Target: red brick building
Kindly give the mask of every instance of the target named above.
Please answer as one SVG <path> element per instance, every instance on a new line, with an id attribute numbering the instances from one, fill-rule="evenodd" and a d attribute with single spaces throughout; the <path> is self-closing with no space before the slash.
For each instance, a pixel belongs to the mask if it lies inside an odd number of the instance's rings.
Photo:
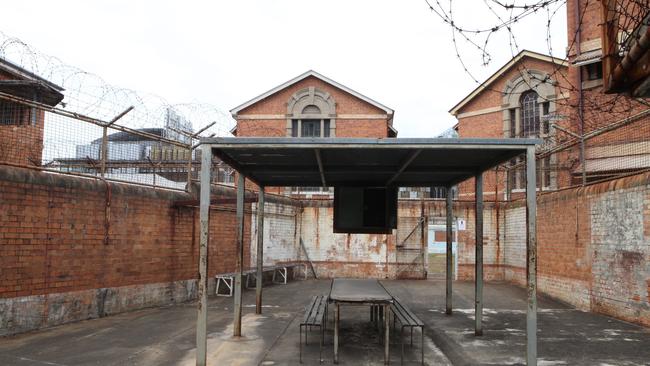
<path id="1" fill-rule="evenodd" d="M 555 114 L 562 107 L 562 101 L 568 98 L 564 84 L 567 66 L 567 61 L 534 52 L 524 50 L 512 59 L 453 107 L 449 112 L 459 120 L 456 128 L 460 138 L 544 138 L 553 133 L 547 117 Z M 507 177 L 504 169 L 484 173 L 484 190 L 486 199 L 507 199 L 506 190 L 515 193 L 524 192 L 524 175 L 512 173 Z M 541 172 L 538 184 L 544 189 L 552 189 L 558 186 L 558 176 L 548 167 L 556 163 L 550 158 L 541 162 Z M 473 195 L 473 181 L 469 181 L 459 186 L 459 197 L 463 199 Z"/>
<path id="2" fill-rule="evenodd" d="M 649 101 L 604 89 L 604 77 L 610 70 L 603 63 L 620 62 L 620 50 L 615 52 L 603 47 L 603 40 L 612 26 L 621 35 L 621 25 L 612 24 L 611 17 L 605 20 L 607 1 L 576 0 L 567 2 L 567 30 L 568 44 L 567 61 L 528 51 L 522 51 L 449 111 L 458 119 L 457 129 L 460 137 L 539 137 L 545 142 L 538 150 L 538 186 L 543 190 L 552 190 L 594 182 L 650 168 L 650 105 Z M 522 170 L 510 169 L 509 175 L 504 170 L 488 172 L 484 178 L 486 198 L 508 199 L 507 192 L 516 198 L 524 184 Z M 468 182 L 460 187 L 460 198 L 473 195 L 473 182 Z M 618 9 L 614 17 L 621 16 L 622 9 Z M 629 10 L 622 1 L 619 6 Z M 630 35 L 635 29 L 625 29 Z"/>
<path id="3" fill-rule="evenodd" d="M 567 53 L 570 65 L 567 75 L 569 102 L 570 107 L 566 112 L 566 127 L 579 134 L 587 136 L 584 157 L 584 167 L 576 166 L 572 177 L 574 183 L 579 182 L 578 175 L 584 170 L 585 182 L 593 181 L 640 170 L 650 168 L 650 100 L 633 98 L 627 93 L 612 93 L 604 88 L 604 77 L 613 75 L 602 63 L 620 64 L 622 54 L 630 53 L 616 46 L 612 49 L 604 48 L 603 39 L 608 31 L 614 31 L 616 40 L 625 38 L 624 33 L 631 34 L 639 24 L 634 22 L 627 24 L 610 24 L 605 18 L 605 6 L 614 6 L 613 2 L 604 0 L 599 2 L 583 0 L 567 1 L 568 49 Z M 617 1 L 617 18 L 625 17 L 625 12 L 630 11 L 628 15 L 648 18 L 650 12 L 647 1 L 645 9 L 636 9 L 642 2 L 622 1 Z M 646 50 L 645 58 L 638 59 L 638 63 L 648 65 L 650 51 Z M 631 77 L 641 66 L 631 66 L 627 72 Z M 606 131 L 611 125 L 617 128 Z"/>
<path id="4" fill-rule="evenodd" d="M 231 110 L 231 114 L 238 124 L 232 131 L 235 136 L 242 137 L 365 137 L 378 138 L 397 137 L 397 132 L 392 126 L 394 110 L 367 97 L 314 71 L 310 70 L 250 100 Z"/>
<path id="5" fill-rule="evenodd" d="M 40 166 L 42 157 L 45 113 L 41 110 L 16 103 L 7 98 L 0 95 L 0 161 L 19 165 Z M 0 59 L 0 92 L 6 95 L 21 98 L 51 106 L 57 105 L 63 98 L 63 88 L 40 77 L 4 59 Z"/>
<path id="6" fill-rule="evenodd" d="M 238 137 L 338 137 L 389 138 L 397 136 L 397 132 L 393 126 L 393 110 L 378 102 L 314 71 L 310 70 L 250 100 L 231 110 L 232 117 L 236 120 L 236 126 L 231 132 Z M 271 192 L 281 192 L 281 190 L 272 188 Z M 311 193 L 318 190 L 306 190 Z"/>

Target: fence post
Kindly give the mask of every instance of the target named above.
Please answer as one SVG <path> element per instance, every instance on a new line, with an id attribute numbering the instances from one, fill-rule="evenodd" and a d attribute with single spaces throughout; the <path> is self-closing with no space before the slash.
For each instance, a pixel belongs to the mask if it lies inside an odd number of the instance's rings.
<path id="1" fill-rule="evenodd" d="M 192 173 L 192 168 L 193 164 L 192 157 L 192 152 L 193 150 L 191 144 L 188 148 L 188 152 L 187 179 L 187 183 L 186 192 L 190 192 L 191 187 Z"/>
<path id="2" fill-rule="evenodd" d="M 100 173 L 102 178 L 106 177 L 105 176 L 106 168 L 106 164 L 108 157 L 108 153 L 107 149 L 108 145 L 108 136 L 107 138 L 108 131 L 108 127 L 104 125 L 103 130 L 102 144 L 101 153 L 101 162 Z"/>

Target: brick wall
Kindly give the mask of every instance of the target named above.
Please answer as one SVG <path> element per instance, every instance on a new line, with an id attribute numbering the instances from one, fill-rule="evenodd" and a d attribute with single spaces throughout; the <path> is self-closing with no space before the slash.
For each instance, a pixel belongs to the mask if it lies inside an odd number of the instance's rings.
<path id="1" fill-rule="evenodd" d="M 422 250 L 421 231 L 417 228 L 404 244 L 404 241 L 409 233 L 418 223 L 422 213 L 422 209 L 419 202 L 400 201 L 398 212 L 398 229 L 391 234 L 346 234 L 333 232 L 333 208 L 331 200 L 316 200 L 312 201 L 303 201 L 304 206 L 301 216 L 299 234 L 303 239 L 309 258 L 313 263 L 319 278 L 348 277 L 393 278 L 415 278 L 420 279 L 425 277 L 425 268 L 422 261 Z M 303 254 L 302 260 L 307 260 Z M 403 247 L 396 246 L 403 243 Z"/>
<path id="2" fill-rule="evenodd" d="M 301 261 L 301 256 L 300 244 L 298 240 L 300 227 L 300 207 L 297 205 L 291 205 L 272 203 L 265 203 L 264 218 L 264 237 L 263 260 L 264 266 L 270 266 L 279 263 Z M 253 204 L 252 224 L 250 228 L 251 234 L 251 250 L 250 267 L 255 267 L 257 259 L 257 219 L 258 217 L 257 204 Z"/>
<path id="3" fill-rule="evenodd" d="M 538 291 L 566 302 L 582 310 L 598 312 L 643 325 L 650 325 L 650 184 L 650 172 L 580 188 L 538 195 Z M 496 206 L 486 207 L 484 220 L 486 236 L 484 255 L 486 279 L 498 279 L 498 275 L 489 275 L 490 271 L 502 272 L 503 279 L 525 287 L 526 249 L 525 208 L 523 200 L 505 204 L 496 214 Z M 459 279 L 473 280 L 474 271 L 473 222 L 472 213 L 469 209 L 465 214 L 467 221 L 467 232 L 461 232 L 459 243 Z M 496 216 L 500 221 L 499 239 L 495 242 L 492 236 Z M 499 243 L 502 248 L 496 251 Z"/>
<path id="4" fill-rule="evenodd" d="M 188 300 L 195 296 L 198 258 L 198 208 L 172 207 L 173 201 L 189 199 L 188 194 L 50 174 L 30 170 L 0 166 L 0 313 L 12 315 L 0 317 L 0 335 L 7 334 L 144 307 Z M 235 270 L 236 253 L 235 234 L 236 221 L 234 207 L 217 207 L 211 211 L 209 275 Z M 249 245 L 245 245 L 245 263 L 249 262 Z M 250 226 L 250 214 L 245 223 Z"/>
<path id="5" fill-rule="evenodd" d="M 508 82 L 532 70 L 543 72 L 551 75 L 558 84 L 556 88 L 556 105 L 558 109 L 564 102 L 562 94 L 569 89 L 568 83 L 565 77 L 559 75 L 567 72 L 563 69 L 558 71 L 558 65 L 528 57 L 524 57 L 494 81 L 483 91 L 477 95 L 458 111 L 458 133 L 461 138 L 500 138 L 509 137 L 504 129 L 504 120 L 502 107 L 503 103 L 503 93 Z M 505 197 L 506 180 L 507 176 L 503 169 L 499 172 L 492 170 L 484 174 L 484 200 L 493 200 L 496 195 L 502 201 Z M 474 183 L 473 179 L 462 183 L 459 187 L 460 199 L 474 199 Z"/>

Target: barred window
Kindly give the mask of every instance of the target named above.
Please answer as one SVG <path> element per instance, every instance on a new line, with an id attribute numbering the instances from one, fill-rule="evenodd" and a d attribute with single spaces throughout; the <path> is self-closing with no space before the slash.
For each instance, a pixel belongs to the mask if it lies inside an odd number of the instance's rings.
<path id="1" fill-rule="evenodd" d="M 0 125 L 20 125 L 29 121 L 29 109 L 22 105 L 8 101 L 4 100 L 0 100 Z"/>
<path id="2" fill-rule="evenodd" d="M 538 94 L 533 91 L 529 91 L 521 95 L 521 113 L 522 137 L 532 137 L 539 136 L 540 128 L 540 111 L 538 103 Z"/>

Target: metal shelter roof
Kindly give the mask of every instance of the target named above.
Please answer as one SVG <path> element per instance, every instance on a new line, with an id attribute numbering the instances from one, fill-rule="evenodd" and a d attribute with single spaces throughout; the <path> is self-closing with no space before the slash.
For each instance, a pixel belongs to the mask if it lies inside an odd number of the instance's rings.
<path id="1" fill-rule="evenodd" d="M 391 185 L 406 187 L 411 186 L 451 186 L 526 152 L 527 148 L 539 143 L 538 139 L 460 139 L 438 138 L 399 138 L 381 139 L 359 138 L 206 138 L 201 140 L 201 144 L 210 145 L 214 154 L 256 184 L 264 186 L 356 186 L 379 187 Z"/>

